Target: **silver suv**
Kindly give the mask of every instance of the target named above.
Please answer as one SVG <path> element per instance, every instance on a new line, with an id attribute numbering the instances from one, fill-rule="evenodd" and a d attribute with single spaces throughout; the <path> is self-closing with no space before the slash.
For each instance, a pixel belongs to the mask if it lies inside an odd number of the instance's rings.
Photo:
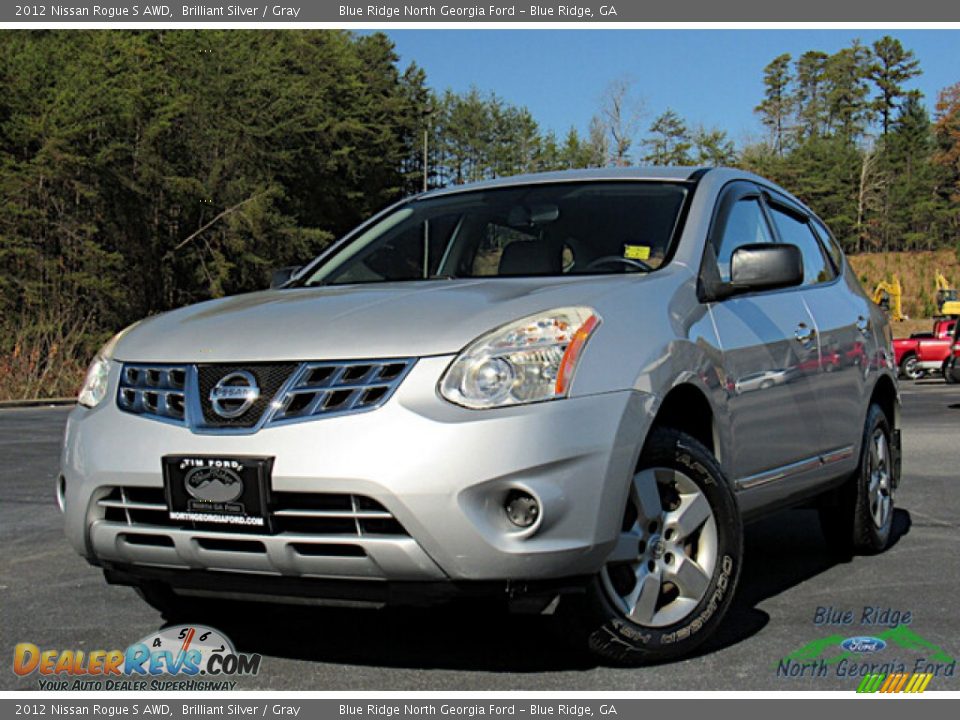
<path id="1" fill-rule="evenodd" d="M 787 505 L 816 504 L 828 543 L 840 552 L 882 551 L 889 542 L 899 467 L 899 402 L 888 321 L 867 298 L 826 226 L 793 196 L 762 178 L 729 169 L 655 168 L 578 171 L 511 178 L 417 195 L 381 212 L 271 290 L 202 303 L 149 318 L 116 335 L 96 356 L 67 427 L 58 490 L 70 543 L 112 582 L 131 585 L 166 615 L 189 613 L 203 597 L 371 604 L 436 602 L 461 593 L 507 597 L 514 608 L 566 617 L 585 646 L 609 660 L 637 663 L 685 654 L 714 631 L 731 602 L 742 562 L 742 524 Z"/>

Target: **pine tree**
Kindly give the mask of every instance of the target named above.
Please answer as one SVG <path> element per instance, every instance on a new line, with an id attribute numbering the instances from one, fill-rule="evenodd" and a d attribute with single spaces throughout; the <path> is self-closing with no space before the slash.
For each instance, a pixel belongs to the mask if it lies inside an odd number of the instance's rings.
<path id="1" fill-rule="evenodd" d="M 779 155 L 783 154 L 788 123 L 793 110 L 795 100 L 790 91 L 792 77 L 790 68 L 791 58 L 790 54 L 781 54 L 764 68 L 765 98 L 754 110 L 759 114 L 763 123 L 770 131 L 774 150 Z"/>
<path id="2" fill-rule="evenodd" d="M 649 129 L 650 135 L 645 141 L 645 145 L 649 148 L 649 152 L 643 160 L 653 165 L 688 165 L 692 163 L 689 154 L 692 144 L 686 125 L 680 116 L 673 109 L 668 109 L 654 120 Z"/>
<path id="3" fill-rule="evenodd" d="M 881 118 L 882 135 L 887 135 L 895 111 L 901 99 L 905 97 L 904 83 L 921 74 L 919 64 L 912 51 L 904 49 L 900 41 L 890 36 L 885 36 L 872 44 L 873 61 L 869 66 L 869 75 L 879 92 L 874 101 L 874 108 Z"/>
<path id="4" fill-rule="evenodd" d="M 825 131 L 826 117 L 826 81 L 824 74 L 829 56 L 821 51 L 807 51 L 796 61 L 796 87 L 793 104 L 798 120 L 797 134 L 800 139 L 823 135 Z"/>
<path id="5" fill-rule="evenodd" d="M 873 110 L 871 104 L 867 100 L 869 92 L 868 81 L 871 56 L 869 49 L 864 46 L 856 39 L 849 48 L 844 48 L 828 58 L 824 67 L 824 77 L 826 81 L 826 90 L 827 128 L 849 142 L 855 142 L 863 133 L 870 121 Z"/>
<path id="6" fill-rule="evenodd" d="M 694 160 L 698 165 L 716 166 L 733 165 L 737 159 L 737 154 L 733 142 L 728 137 L 726 132 L 718 128 L 706 129 L 700 125 L 694 132 L 692 140 L 694 152 Z"/>

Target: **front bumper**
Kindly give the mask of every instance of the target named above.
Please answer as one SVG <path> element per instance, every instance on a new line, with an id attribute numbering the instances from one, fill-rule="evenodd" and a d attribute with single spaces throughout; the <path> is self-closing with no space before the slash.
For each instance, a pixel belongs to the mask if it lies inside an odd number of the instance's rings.
<path id="1" fill-rule="evenodd" d="M 94 410 L 78 407 L 68 421 L 62 461 L 66 530 L 70 543 L 93 563 L 124 566 L 128 574 L 139 568 L 304 578 L 403 581 L 544 580 L 596 573 L 615 541 L 630 477 L 649 425 L 654 397 L 631 390 L 490 411 L 471 411 L 451 405 L 436 396 L 436 383 L 452 357 L 433 357 L 419 360 L 389 403 L 373 411 L 264 429 L 250 436 L 195 434 L 186 428 L 121 412 L 110 399 Z M 162 488 L 161 457 L 165 455 L 258 455 L 274 457 L 271 487 L 274 492 L 338 493 L 367 497 L 382 505 L 402 526 L 403 534 L 283 532 L 274 535 L 153 525 L 114 514 L 109 520 L 100 502 L 116 488 Z M 531 530 L 520 530 L 509 524 L 501 505 L 511 489 L 522 489 L 540 499 L 541 517 Z"/>

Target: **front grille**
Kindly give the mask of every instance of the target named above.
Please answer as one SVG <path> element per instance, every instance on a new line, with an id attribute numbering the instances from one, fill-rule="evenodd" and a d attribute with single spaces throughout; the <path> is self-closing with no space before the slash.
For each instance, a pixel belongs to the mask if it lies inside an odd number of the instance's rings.
<path id="1" fill-rule="evenodd" d="M 157 417 L 181 422 L 185 420 L 185 390 L 187 371 L 186 366 L 125 364 L 121 372 L 117 401 L 120 408 L 129 412 Z"/>
<path id="2" fill-rule="evenodd" d="M 362 536 L 376 535 L 409 536 L 402 526 L 383 505 L 368 496 L 334 493 L 282 492 L 271 492 L 268 511 L 274 532 L 315 535 Z M 240 525 L 201 524 L 170 519 L 164 490 L 160 488 L 132 487 L 114 487 L 97 503 L 107 521 L 124 523 L 132 527 L 143 526 L 190 529 L 206 529 L 241 534 L 256 533 L 258 529 Z"/>
<path id="3" fill-rule="evenodd" d="M 211 427 L 232 427 L 249 428 L 257 424 L 263 414 L 293 371 L 297 368 L 297 364 L 250 364 L 248 365 L 201 365 L 197 367 L 198 379 L 198 392 L 203 418 L 203 425 Z M 259 391 L 259 397 L 242 416 L 231 418 L 224 418 L 214 411 L 210 396 L 211 392 L 220 380 L 231 374 L 245 371 L 255 377 Z"/>
<path id="4" fill-rule="evenodd" d="M 272 418 L 273 422 L 358 411 L 378 407 L 387 401 L 413 364 L 411 360 L 389 360 L 376 362 L 342 362 L 308 363 L 301 367 L 293 383 L 280 401 L 280 407 Z"/>
<path id="5" fill-rule="evenodd" d="M 410 358 L 376 360 L 271 363 L 182 365 L 127 363 L 122 366 L 116 404 L 121 410 L 146 417 L 186 425 L 196 432 L 248 433 L 273 424 L 288 423 L 372 410 L 386 404 L 416 362 Z M 210 394 L 222 382 L 220 387 L 241 392 L 256 383 L 258 396 L 245 410 L 243 397 L 219 399 L 219 413 Z"/>

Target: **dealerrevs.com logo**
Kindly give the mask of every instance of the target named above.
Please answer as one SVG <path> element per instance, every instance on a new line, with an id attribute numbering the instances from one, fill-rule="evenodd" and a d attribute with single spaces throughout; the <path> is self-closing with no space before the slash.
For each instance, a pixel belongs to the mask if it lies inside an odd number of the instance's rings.
<path id="1" fill-rule="evenodd" d="M 38 674 L 39 690 L 92 690 L 125 691 L 168 690 L 233 690 L 237 684 L 236 677 L 257 675 L 262 657 L 258 654 L 238 653 L 229 638 L 216 629 L 200 625 L 178 625 L 165 628 L 140 640 L 123 650 L 73 650 L 41 649 L 33 643 L 19 643 L 14 648 L 13 672 L 22 677 Z"/>

